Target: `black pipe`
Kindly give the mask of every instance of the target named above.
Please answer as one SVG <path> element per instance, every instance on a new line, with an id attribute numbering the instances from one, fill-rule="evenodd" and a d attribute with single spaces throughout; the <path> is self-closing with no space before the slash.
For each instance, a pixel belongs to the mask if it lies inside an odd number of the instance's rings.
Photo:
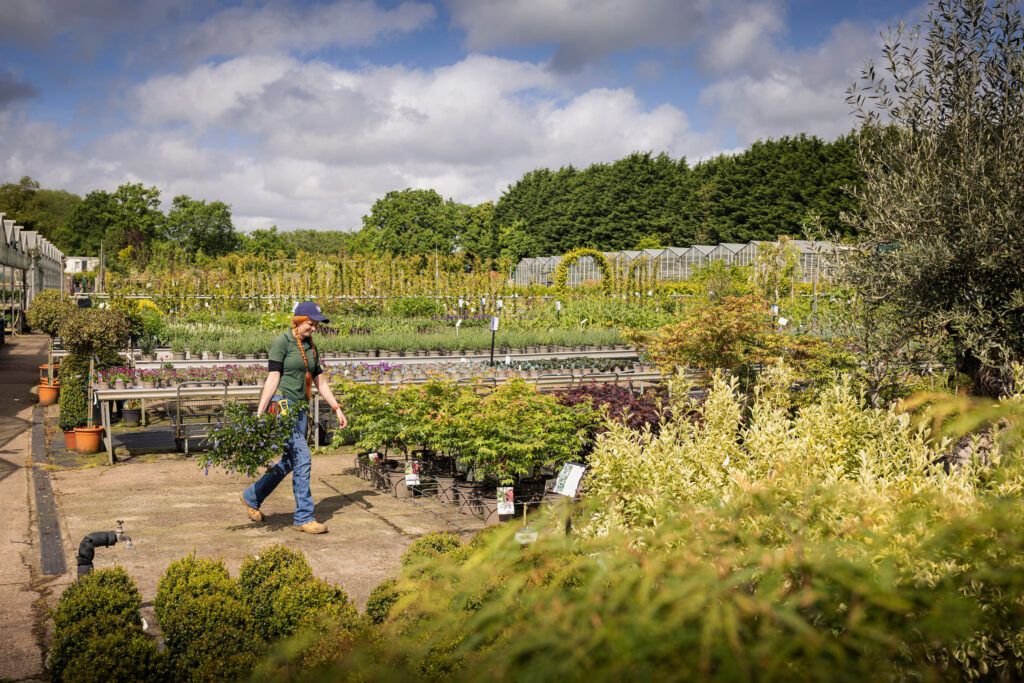
<path id="1" fill-rule="evenodd" d="M 99 547 L 114 546 L 117 542 L 117 534 L 113 531 L 101 531 L 94 532 L 84 537 L 80 545 L 77 557 L 78 573 L 78 578 L 90 574 L 93 568 L 94 548 Z"/>

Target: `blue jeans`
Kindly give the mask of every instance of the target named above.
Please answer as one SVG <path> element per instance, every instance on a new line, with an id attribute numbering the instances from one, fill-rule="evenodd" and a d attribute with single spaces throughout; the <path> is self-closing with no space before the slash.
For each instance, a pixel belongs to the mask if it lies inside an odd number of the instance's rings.
<path id="1" fill-rule="evenodd" d="M 288 474 L 292 473 L 293 479 L 292 483 L 295 500 L 294 523 L 297 527 L 314 520 L 314 503 L 311 493 L 310 483 L 311 471 L 311 454 L 305 437 L 308 417 L 304 410 L 298 417 L 280 462 L 268 469 L 266 473 L 242 494 L 247 504 L 258 509 L 262 503 Z"/>

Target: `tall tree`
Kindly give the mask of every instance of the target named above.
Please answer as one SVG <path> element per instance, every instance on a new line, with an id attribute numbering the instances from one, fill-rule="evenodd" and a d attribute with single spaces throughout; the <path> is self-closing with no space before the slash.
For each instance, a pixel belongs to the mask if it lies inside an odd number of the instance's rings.
<path id="1" fill-rule="evenodd" d="M 383 198 L 375 202 L 369 215 L 363 217 L 363 230 L 370 236 L 376 252 L 400 255 L 426 255 L 435 253 L 448 254 L 453 251 L 457 243 L 460 212 L 456 203 L 450 200 L 446 201 L 434 190 L 407 189 L 400 191 L 391 191 Z"/>
<path id="2" fill-rule="evenodd" d="M 494 217 L 494 203 L 486 202 L 475 207 L 463 206 L 461 212 L 459 244 L 465 254 L 478 256 L 484 259 L 496 259 L 500 253 L 500 233 Z"/>
<path id="3" fill-rule="evenodd" d="M 83 201 L 74 206 L 69 213 L 63 225 L 56 231 L 54 244 L 66 254 L 76 256 L 99 256 L 100 245 L 108 229 L 115 222 L 116 210 L 113 197 L 110 193 L 97 189 L 87 194 Z"/>
<path id="4" fill-rule="evenodd" d="M 174 198 L 164 224 L 164 238 L 179 243 L 192 252 L 202 251 L 206 256 L 218 256 L 227 254 L 235 250 L 239 245 L 239 237 L 232 224 L 230 207 L 222 202 L 216 201 L 207 204 L 206 200 L 195 200 L 186 195 L 179 195 Z"/>
<path id="5" fill-rule="evenodd" d="M 859 290 L 874 301 L 891 303 L 908 326 L 921 322 L 932 334 L 947 333 L 955 351 L 957 369 L 971 377 L 979 394 L 995 397 L 1011 389 L 1010 363 L 1024 359 L 1024 240 L 1020 234 L 1024 214 L 1024 27 L 1021 14 L 1013 0 L 934 0 L 923 26 L 896 28 L 884 42 L 885 69 L 879 74 L 870 62 L 847 98 L 863 125 L 858 140 L 858 157 L 866 179 L 858 194 L 861 210 L 850 217 L 852 227 L 862 234 L 860 257 L 852 262 L 851 277 Z"/>

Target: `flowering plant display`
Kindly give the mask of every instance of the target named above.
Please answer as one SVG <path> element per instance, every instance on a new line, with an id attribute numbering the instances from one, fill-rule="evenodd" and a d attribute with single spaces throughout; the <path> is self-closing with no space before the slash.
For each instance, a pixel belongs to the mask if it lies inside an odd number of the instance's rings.
<path id="1" fill-rule="evenodd" d="M 224 422 L 209 435 L 214 444 L 213 448 L 198 459 L 199 465 L 208 471 L 210 467 L 220 467 L 229 473 L 241 473 L 253 478 L 282 455 L 292 434 L 293 428 L 301 412 L 307 410 L 308 406 L 305 402 L 292 404 L 287 411 L 277 414 L 264 414 L 257 416 L 248 405 L 228 400 L 225 406 Z"/>

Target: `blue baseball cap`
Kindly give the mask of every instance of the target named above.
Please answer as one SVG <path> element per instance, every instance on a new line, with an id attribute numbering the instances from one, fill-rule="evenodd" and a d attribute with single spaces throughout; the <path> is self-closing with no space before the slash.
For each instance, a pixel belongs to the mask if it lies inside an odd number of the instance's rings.
<path id="1" fill-rule="evenodd" d="M 310 301 L 307 301 L 296 304 L 293 310 L 293 316 L 305 316 L 314 321 L 318 322 L 329 323 L 329 319 L 323 316 L 320 306 L 314 302 Z"/>

